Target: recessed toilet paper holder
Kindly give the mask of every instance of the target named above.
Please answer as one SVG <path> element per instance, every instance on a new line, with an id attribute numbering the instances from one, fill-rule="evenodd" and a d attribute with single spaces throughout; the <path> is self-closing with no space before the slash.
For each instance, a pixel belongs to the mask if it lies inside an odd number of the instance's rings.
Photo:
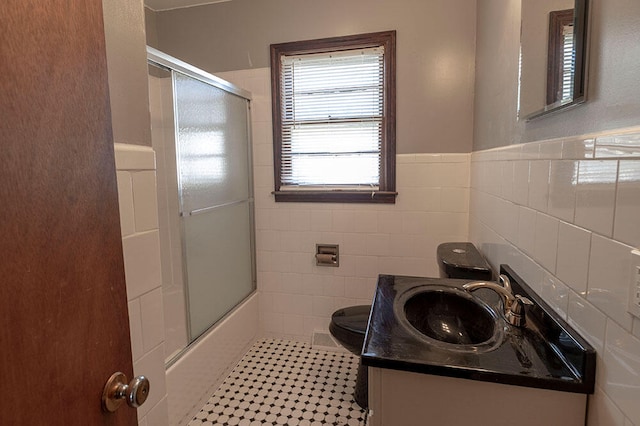
<path id="1" fill-rule="evenodd" d="M 317 266 L 324 266 L 339 267 L 339 245 L 335 244 L 316 244 L 316 252 L 315 257 Z"/>

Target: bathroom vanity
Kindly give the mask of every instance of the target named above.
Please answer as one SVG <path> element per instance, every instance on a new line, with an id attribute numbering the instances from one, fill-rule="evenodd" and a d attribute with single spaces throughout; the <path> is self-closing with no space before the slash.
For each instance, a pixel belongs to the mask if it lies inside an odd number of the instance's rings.
<path id="1" fill-rule="evenodd" d="M 513 293 L 523 295 L 533 303 L 526 308 L 526 323 L 519 328 L 508 324 L 501 312 L 503 306 L 499 296 L 493 290 L 483 289 L 469 293 L 462 287 L 470 281 L 380 275 L 362 354 L 362 362 L 369 367 L 369 390 L 370 426 L 459 425 L 465 424 L 482 425 L 585 425 L 587 395 L 593 393 L 595 376 L 595 351 L 506 265 L 500 271 L 510 279 Z M 423 303 L 425 308 L 417 315 L 412 304 Z M 479 315 L 474 304 L 487 313 Z"/>

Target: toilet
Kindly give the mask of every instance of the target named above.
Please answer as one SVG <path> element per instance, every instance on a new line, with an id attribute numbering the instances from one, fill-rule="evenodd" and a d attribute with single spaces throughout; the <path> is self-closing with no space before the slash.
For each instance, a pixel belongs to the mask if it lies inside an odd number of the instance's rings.
<path id="1" fill-rule="evenodd" d="M 440 271 L 440 278 L 454 278 L 478 280 L 491 280 L 493 274 L 489 265 L 474 245 L 468 242 L 447 242 L 439 245 L 437 249 L 437 259 Z M 339 309 L 333 313 L 329 329 L 332 336 L 344 347 L 354 354 L 360 356 L 362 351 L 371 305 L 358 305 Z M 368 369 L 359 360 L 357 378 L 354 393 L 354 398 L 357 404 L 365 410 L 368 406 Z"/>
<path id="2" fill-rule="evenodd" d="M 362 351 L 371 305 L 357 305 L 340 309 L 334 312 L 329 326 L 329 330 L 332 336 L 344 347 L 354 354 L 359 356 Z M 363 365 L 361 359 L 358 364 L 356 383 L 354 391 L 354 399 L 359 406 L 365 410 L 368 406 L 368 374 L 367 367 Z"/>

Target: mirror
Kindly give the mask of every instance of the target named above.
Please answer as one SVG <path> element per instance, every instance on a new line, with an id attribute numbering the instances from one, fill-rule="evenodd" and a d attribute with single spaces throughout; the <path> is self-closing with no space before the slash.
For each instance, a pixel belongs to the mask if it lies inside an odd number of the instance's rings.
<path id="1" fill-rule="evenodd" d="M 585 101 L 586 91 L 587 11 L 587 0 L 522 0 L 521 19 L 520 68 L 518 111 L 518 119 L 529 120 L 577 105 Z"/>

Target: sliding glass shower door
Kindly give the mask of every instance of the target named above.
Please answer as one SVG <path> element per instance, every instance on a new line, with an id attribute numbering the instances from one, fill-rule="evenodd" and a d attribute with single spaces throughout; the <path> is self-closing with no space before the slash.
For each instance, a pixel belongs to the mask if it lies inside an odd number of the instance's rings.
<path id="1" fill-rule="evenodd" d="M 184 264 L 188 289 L 189 334 L 191 341 L 199 336 L 253 290 L 253 258 L 251 225 L 252 203 L 249 156 L 248 111 L 247 100 L 216 87 L 174 71 L 173 75 L 177 140 L 176 139 L 180 201 L 180 214 L 184 230 L 183 239 Z"/>
<path id="2" fill-rule="evenodd" d="M 185 348 L 214 325 L 255 290 L 255 250 L 254 245 L 252 167 L 251 161 L 249 93 L 198 69 L 148 47 L 153 147 L 157 154 L 159 220 L 163 278 L 163 290 L 167 361 L 175 360 Z"/>

